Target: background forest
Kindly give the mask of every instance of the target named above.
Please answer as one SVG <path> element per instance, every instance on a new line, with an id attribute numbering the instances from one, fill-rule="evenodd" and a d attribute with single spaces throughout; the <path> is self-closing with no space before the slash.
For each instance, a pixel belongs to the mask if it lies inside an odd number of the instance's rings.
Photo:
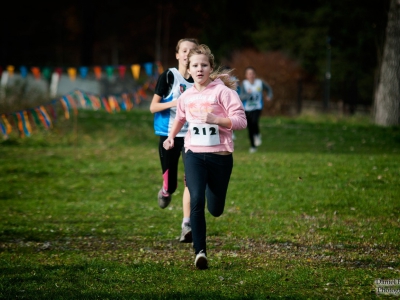
<path id="1" fill-rule="evenodd" d="M 301 79 L 305 86 L 303 90 L 307 99 L 322 99 L 324 95 L 324 81 L 329 79 L 331 99 L 352 104 L 372 105 L 381 56 L 390 1 L 367 0 L 362 2 L 351 0 L 324 1 L 318 0 L 303 2 L 290 0 L 284 1 L 273 1 L 250 0 L 238 5 L 226 0 L 217 1 L 205 0 L 200 2 L 174 1 L 153 1 L 139 2 L 118 0 L 112 1 L 80 1 L 73 0 L 66 2 L 55 2 L 50 5 L 40 2 L 30 2 L 21 7 L 17 2 L 11 2 L 1 18 L 1 28 L 0 67 L 4 69 L 7 64 L 48 66 L 91 65 L 97 64 L 112 65 L 160 61 L 165 68 L 177 65 L 174 55 L 176 42 L 183 37 L 197 37 L 201 43 L 208 44 L 215 54 L 219 63 L 228 65 L 237 70 L 237 76 L 242 79 L 242 71 L 246 63 L 257 64 L 258 74 L 270 83 L 279 94 L 279 86 L 290 78 L 293 92 L 281 97 L 295 98 L 298 93 L 297 83 Z M 247 59 L 259 55 L 259 60 L 253 61 Z M 285 100 L 279 105 L 284 106 Z"/>

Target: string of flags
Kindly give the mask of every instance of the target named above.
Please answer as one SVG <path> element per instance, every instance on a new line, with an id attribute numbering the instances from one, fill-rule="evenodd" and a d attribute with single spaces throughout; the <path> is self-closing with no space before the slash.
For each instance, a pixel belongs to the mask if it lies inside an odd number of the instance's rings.
<path id="1" fill-rule="evenodd" d="M 113 76 L 117 72 L 120 78 L 124 78 L 129 68 L 135 80 L 139 79 L 142 68 L 148 76 L 153 76 L 155 72 L 159 75 L 163 72 L 163 68 L 160 62 L 148 62 L 142 64 L 122 65 L 112 66 L 114 65 L 101 66 L 97 65 L 92 67 L 84 66 L 63 68 L 59 67 L 54 68 L 48 67 L 42 67 L 34 66 L 30 67 L 22 65 L 18 69 L 13 65 L 9 65 L 4 68 L 0 65 L 0 75 L 8 77 L 11 77 L 19 71 L 19 73 L 22 78 L 26 78 L 30 72 L 36 79 L 44 78 L 49 80 L 53 74 L 57 74 L 59 76 L 66 71 L 71 81 L 74 81 L 78 75 L 83 79 L 87 78 L 88 74 L 92 69 L 95 78 L 99 80 L 105 74 L 109 77 Z"/>
<path id="2" fill-rule="evenodd" d="M 61 106 L 65 119 L 69 119 L 72 112 L 76 116 L 79 108 L 92 109 L 96 110 L 103 109 L 110 113 L 131 110 L 135 104 L 139 104 L 146 96 L 147 89 L 154 89 L 156 81 L 156 76 L 162 73 L 163 69 L 160 62 L 150 62 L 142 64 L 123 65 L 113 66 L 94 66 L 90 68 L 86 66 L 61 68 L 61 67 L 52 68 L 48 67 L 41 68 L 36 66 L 29 67 L 25 66 L 21 66 L 17 69 L 14 65 L 9 65 L 4 69 L 0 65 L 0 89 L 6 87 L 9 80 L 19 71 L 19 75 L 25 79 L 31 73 L 35 79 L 42 79 L 51 80 L 50 89 L 50 95 L 53 99 L 56 96 L 57 86 L 62 73 L 66 71 L 70 80 L 73 81 L 79 76 L 83 79 L 87 78 L 92 70 L 95 78 L 99 80 L 105 75 L 110 78 L 117 72 L 120 78 L 124 78 L 129 68 L 132 75 L 135 80 L 140 79 L 142 69 L 147 76 L 145 83 L 135 91 L 118 95 L 101 96 L 79 90 L 76 90 L 66 95 L 61 96 L 47 103 L 28 109 L 11 113 L 4 113 L 0 115 L 0 131 L 4 139 L 8 139 L 11 132 L 16 130 L 20 137 L 30 136 L 35 128 L 41 128 L 50 129 L 59 116 L 57 114 Z"/>
<path id="3" fill-rule="evenodd" d="M 28 109 L 7 114 L 0 115 L 0 130 L 4 139 L 8 139 L 11 132 L 15 129 L 21 138 L 30 136 L 35 128 L 51 129 L 54 123 L 59 117 L 57 113 L 59 110 L 57 106 L 61 105 L 63 113 L 65 119 L 70 119 L 72 113 L 78 115 L 78 109 L 83 109 L 104 110 L 109 113 L 113 113 L 123 111 L 129 111 L 133 109 L 135 104 L 138 105 L 146 96 L 146 91 L 149 89 L 154 90 L 156 82 L 154 78 L 146 82 L 135 91 L 129 93 L 125 93 L 114 95 L 102 96 L 80 90 L 75 90 L 68 94 L 52 100 L 47 103 Z"/>

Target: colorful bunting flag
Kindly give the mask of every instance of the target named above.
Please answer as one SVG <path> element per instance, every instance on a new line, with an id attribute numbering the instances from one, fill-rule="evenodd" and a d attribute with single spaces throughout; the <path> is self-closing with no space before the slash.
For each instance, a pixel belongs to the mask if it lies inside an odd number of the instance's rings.
<path id="1" fill-rule="evenodd" d="M 13 65 L 9 65 L 8 67 L 7 65 L 7 71 L 9 75 L 9 77 L 12 77 L 14 73 L 14 69 L 15 69 Z"/>
<path id="2" fill-rule="evenodd" d="M 111 66 L 106 66 L 105 71 L 106 69 L 106 73 L 109 79 L 110 78 L 111 78 L 113 74 L 114 70 L 115 69 Z"/>
<path id="3" fill-rule="evenodd" d="M 3 138 L 6 139 L 8 138 L 8 135 L 6 131 L 6 127 L 1 123 L 0 124 L 0 128 L 3 135 Z"/>
<path id="4" fill-rule="evenodd" d="M 95 66 L 94 69 L 94 71 L 96 79 L 99 79 L 97 80 L 101 79 L 101 72 L 102 74 L 101 69 L 101 67 L 99 66 Z"/>
<path id="5" fill-rule="evenodd" d="M 13 126 L 17 126 L 17 131 L 21 137 L 30 136 L 33 130 L 42 126 L 46 129 L 53 127 L 53 123 L 57 120 L 57 109 L 56 105 L 60 105 L 65 119 L 70 119 L 71 109 L 76 116 L 78 113 L 78 108 L 91 108 L 95 110 L 103 109 L 110 113 L 122 111 L 129 111 L 134 107 L 134 103 L 139 104 L 142 98 L 146 97 L 146 90 L 155 86 L 156 80 L 153 78 L 146 82 L 136 90 L 129 93 L 123 93 L 119 95 L 98 96 L 94 94 L 84 92 L 80 90 L 76 90 L 50 102 L 39 106 L 22 111 L 1 115 L 0 122 L 0 131 L 4 138 L 8 138 L 8 136 L 12 131 Z M 38 67 L 31 67 L 32 74 L 37 79 L 51 77 L 50 88 L 50 96 L 55 97 L 57 89 L 56 86 L 62 73 L 62 68 L 58 67 L 51 74 L 51 69 L 47 67 L 41 71 Z M 83 66 L 79 68 L 68 68 L 67 71 L 70 79 L 75 81 L 78 69 L 82 78 L 88 77 L 88 68 Z M 139 79 L 141 68 L 140 64 L 131 65 L 132 73 L 135 79 Z M 126 74 L 127 66 L 117 66 L 118 74 L 122 79 Z M 152 74 L 153 63 L 146 63 L 144 67 L 147 75 Z M 27 77 L 29 71 L 24 65 L 19 68 L 22 77 Z M 108 77 L 112 76 L 114 71 L 114 66 L 107 66 L 105 70 Z M 14 66 L 9 65 L 6 72 L 1 75 L 14 73 Z M 97 74 L 97 78 L 101 78 L 101 67 L 95 66 Z M 157 63 L 157 72 L 162 72 L 162 68 L 161 64 Z M 11 119 L 11 125 L 8 119 L 8 115 Z"/>
<path id="6" fill-rule="evenodd" d="M 140 66 L 139 64 L 135 64 L 131 66 L 132 73 L 135 80 L 137 80 L 139 78 L 140 72 Z"/>
<path id="7" fill-rule="evenodd" d="M 111 113 L 112 111 L 110 106 L 106 97 L 102 97 L 102 101 L 103 105 L 107 112 Z"/>
<path id="8" fill-rule="evenodd" d="M 75 81 L 76 79 L 76 75 L 77 71 L 76 68 L 71 67 L 67 69 L 68 74 L 71 81 Z"/>
<path id="9" fill-rule="evenodd" d="M 153 74 L 153 64 L 149 62 L 150 63 L 145 63 L 144 65 L 146 74 L 149 76 L 152 76 Z"/>
<path id="10" fill-rule="evenodd" d="M 84 66 L 81 66 L 79 69 L 80 77 L 84 79 L 87 77 L 88 71 L 88 67 Z"/>
<path id="11" fill-rule="evenodd" d="M 6 116 L 4 115 L 1 116 L 1 117 L 6 127 L 6 133 L 9 134 L 12 132 L 12 127 L 9 122 Z"/>
<path id="12" fill-rule="evenodd" d="M 118 70 L 120 78 L 124 78 L 125 76 L 126 70 L 126 66 L 122 65 L 120 65 L 119 67 L 118 65 Z"/>
<path id="13" fill-rule="evenodd" d="M 47 128 L 51 128 L 52 126 L 51 120 L 44 106 L 41 106 L 37 108 L 40 118 L 42 122 L 45 126 Z"/>
<path id="14" fill-rule="evenodd" d="M 78 110 L 77 105 L 74 99 L 71 95 L 67 95 L 66 97 L 68 100 L 70 105 L 74 111 L 75 116 L 76 115 L 78 114 Z"/>
<path id="15" fill-rule="evenodd" d="M 37 80 L 40 79 L 41 73 L 40 74 L 40 69 L 37 67 L 33 67 L 32 66 L 31 71 L 34 76 L 36 80 L 37 78 Z"/>
<path id="16" fill-rule="evenodd" d="M 49 80 L 51 76 L 51 69 L 49 67 L 45 67 L 44 69 L 43 67 L 42 73 L 43 77 L 47 80 Z"/>
<path id="17" fill-rule="evenodd" d="M 63 96 L 60 100 L 61 103 L 64 110 L 64 113 L 65 119 L 69 119 L 70 118 L 69 109 L 70 111 L 70 106 L 68 98 L 65 96 Z"/>
<path id="18" fill-rule="evenodd" d="M 56 72 L 60 77 L 62 75 L 63 69 L 60 67 L 56 67 L 58 68 L 55 68 L 54 72 L 55 70 L 55 74 Z"/>
<path id="19" fill-rule="evenodd" d="M 20 69 L 20 73 L 22 78 L 26 78 L 28 74 L 28 70 L 27 67 L 23 66 L 21 66 Z"/>

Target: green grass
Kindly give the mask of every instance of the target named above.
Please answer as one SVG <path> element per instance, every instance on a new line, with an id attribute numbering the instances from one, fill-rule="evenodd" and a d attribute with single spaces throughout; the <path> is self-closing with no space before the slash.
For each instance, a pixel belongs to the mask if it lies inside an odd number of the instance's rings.
<path id="1" fill-rule="evenodd" d="M 80 111 L 77 120 L 59 120 L 51 131 L 37 130 L 28 138 L 20 138 L 14 133 L 0 145 L 0 298 L 51 299 L 367 299 L 384 298 L 375 294 L 374 279 L 398 279 L 400 268 L 400 131 L 399 127 L 383 128 L 370 124 L 365 117 L 341 118 L 328 115 L 291 118 L 264 117 L 261 121 L 263 143 L 256 154 L 248 154 L 247 130 L 236 132 L 234 163 L 225 213 L 216 219 L 206 211 L 209 270 L 201 271 L 195 269 L 192 245 L 178 243 L 182 213 L 181 201 L 183 189 L 181 181 L 169 207 L 164 210 L 158 208 L 156 196 L 161 184 L 161 169 L 157 150 L 158 140 L 152 129 L 152 115 L 146 111 L 138 110 L 113 114 L 97 111 Z"/>

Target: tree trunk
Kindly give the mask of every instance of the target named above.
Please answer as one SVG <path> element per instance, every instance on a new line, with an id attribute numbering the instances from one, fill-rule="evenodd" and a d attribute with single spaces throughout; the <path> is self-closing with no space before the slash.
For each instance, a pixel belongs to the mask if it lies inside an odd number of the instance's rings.
<path id="1" fill-rule="evenodd" d="M 386 31 L 386 36 L 380 73 L 380 78 L 378 88 L 375 97 L 375 106 L 374 110 L 375 114 L 375 124 L 386 126 L 399 125 L 400 94 L 400 0 L 391 0 Z"/>

